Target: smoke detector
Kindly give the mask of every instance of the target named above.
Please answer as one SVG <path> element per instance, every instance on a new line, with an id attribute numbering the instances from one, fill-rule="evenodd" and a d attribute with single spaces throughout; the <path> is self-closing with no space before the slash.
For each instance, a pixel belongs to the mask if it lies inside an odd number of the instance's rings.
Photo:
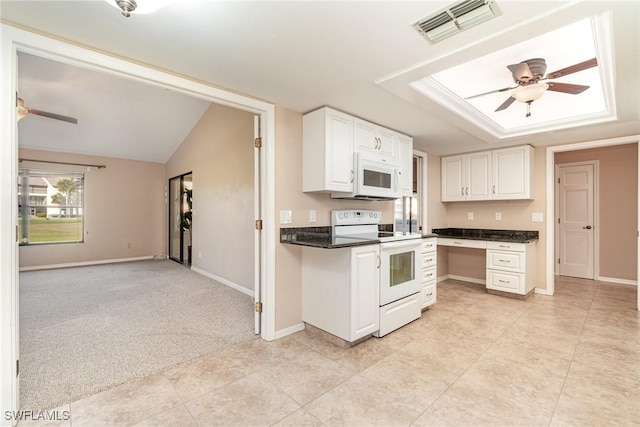
<path id="1" fill-rule="evenodd" d="M 497 5 L 493 0 L 466 0 L 450 6 L 430 16 L 424 18 L 413 24 L 413 27 L 426 39 L 433 44 L 474 26 L 500 15 L 501 11 Z"/>

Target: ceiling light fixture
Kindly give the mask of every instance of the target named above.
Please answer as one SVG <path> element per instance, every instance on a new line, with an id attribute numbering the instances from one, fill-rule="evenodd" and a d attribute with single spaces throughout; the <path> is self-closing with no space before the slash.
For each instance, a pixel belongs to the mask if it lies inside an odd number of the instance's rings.
<path id="1" fill-rule="evenodd" d="M 129 17 L 133 14 L 137 15 L 140 14 L 147 14 L 152 13 L 163 7 L 168 5 L 177 1 L 178 0 L 105 0 L 107 3 L 120 10 L 123 16 Z"/>

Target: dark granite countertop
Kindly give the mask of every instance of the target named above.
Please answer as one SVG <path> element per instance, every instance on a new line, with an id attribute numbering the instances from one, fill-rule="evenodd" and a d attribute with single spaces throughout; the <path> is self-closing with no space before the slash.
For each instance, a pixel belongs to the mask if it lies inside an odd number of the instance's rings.
<path id="1" fill-rule="evenodd" d="M 474 240 L 494 241 L 498 241 L 518 243 L 528 243 L 539 239 L 538 231 L 514 230 L 477 229 L 461 228 L 442 228 L 440 229 L 432 229 L 432 232 L 436 234 L 438 237 Z"/>
<path id="2" fill-rule="evenodd" d="M 358 239 L 358 238 L 334 236 L 331 233 L 331 227 L 328 226 L 324 227 L 315 227 L 283 228 L 280 229 L 280 242 L 283 243 L 311 247 L 329 249 L 343 248 L 366 245 L 378 244 L 381 240 L 373 239 Z"/>
<path id="3" fill-rule="evenodd" d="M 422 236 L 422 238 L 429 238 L 438 237 L 438 235 L 433 233 L 423 233 Z"/>

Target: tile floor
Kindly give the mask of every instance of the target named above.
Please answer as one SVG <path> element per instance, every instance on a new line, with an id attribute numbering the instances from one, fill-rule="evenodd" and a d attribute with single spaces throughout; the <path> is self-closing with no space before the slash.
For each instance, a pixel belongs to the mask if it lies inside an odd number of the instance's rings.
<path id="1" fill-rule="evenodd" d="M 640 315 L 636 308 L 636 287 L 560 277 L 557 281 L 555 297 L 535 295 L 525 302 L 486 294 L 482 286 L 453 281 L 439 283 L 438 303 L 423 314 L 422 318 L 383 338 L 372 338 L 350 349 L 339 348 L 304 331 L 273 342 L 255 340 L 57 408 L 70 412 L 71 420 L 58 424 L 34 423 L 38 425 L 99 426 L 182 426 L 245 425 L 310 426 L 333 425 L 360 426 L 516 426 L 589 426 L 640 425 Z"/>

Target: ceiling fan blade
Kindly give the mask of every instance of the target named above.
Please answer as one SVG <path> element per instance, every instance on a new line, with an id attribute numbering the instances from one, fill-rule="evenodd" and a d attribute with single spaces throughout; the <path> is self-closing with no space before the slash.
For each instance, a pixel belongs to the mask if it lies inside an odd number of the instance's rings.
<path id="1" fill-rule="evenodd" d="M 495 111 L 496 112 L 503 110 L 507 108 L 516 100 L 515 98 L 510 96 L 505 102 L 498 107 Z"/>
<path id="2" fill-rule="evenodd" d="M 551 73 L 548 73 L 545 79 L 553 79 L 568 75 L 577 72 L 590 68 L 597 66 L 597 58 L 592 58 L 592 59 L 561 69 Z"/>
<path id="3" fill-rule="evenodd" d="M 40 116 L 63 121 L 70 123 L 75 124 L 79 123 L 77 122 L 79 121 L 75 118 L 67 116 L 57 114 L 30 108 L 27 108 L 28 113 Z"/>
<path id="4" fill-rule="evenodd" d="M 523 81 L 528 81 L 532 79 L 533 75 L 527 63 L 523 62 L 522 63 L 509 65 L 506 67 L 512 72 L 515 82 Z"/>
<path id="5" fill-rule="evenodd" d="M 547 90 L 552 91 L 565 93 L 570 94 L 579 94 L 587 90 L 590 86 L 579 85 L 573 84 L 554 82 L 549 82 L 548 85 L 549 86 Z"/>
<path id="6" fill-rule="evenodd" d="M 483 96 L 494 93 L 504 92 L 505 91 L 514 89 L 518 87 L 519 86 L 516 86 L 512 87 L 507 87 L 500 89 L 487 92 L 478 94 L 469 97 L 463 98 L 466 99 L 471 99 Z"/>

